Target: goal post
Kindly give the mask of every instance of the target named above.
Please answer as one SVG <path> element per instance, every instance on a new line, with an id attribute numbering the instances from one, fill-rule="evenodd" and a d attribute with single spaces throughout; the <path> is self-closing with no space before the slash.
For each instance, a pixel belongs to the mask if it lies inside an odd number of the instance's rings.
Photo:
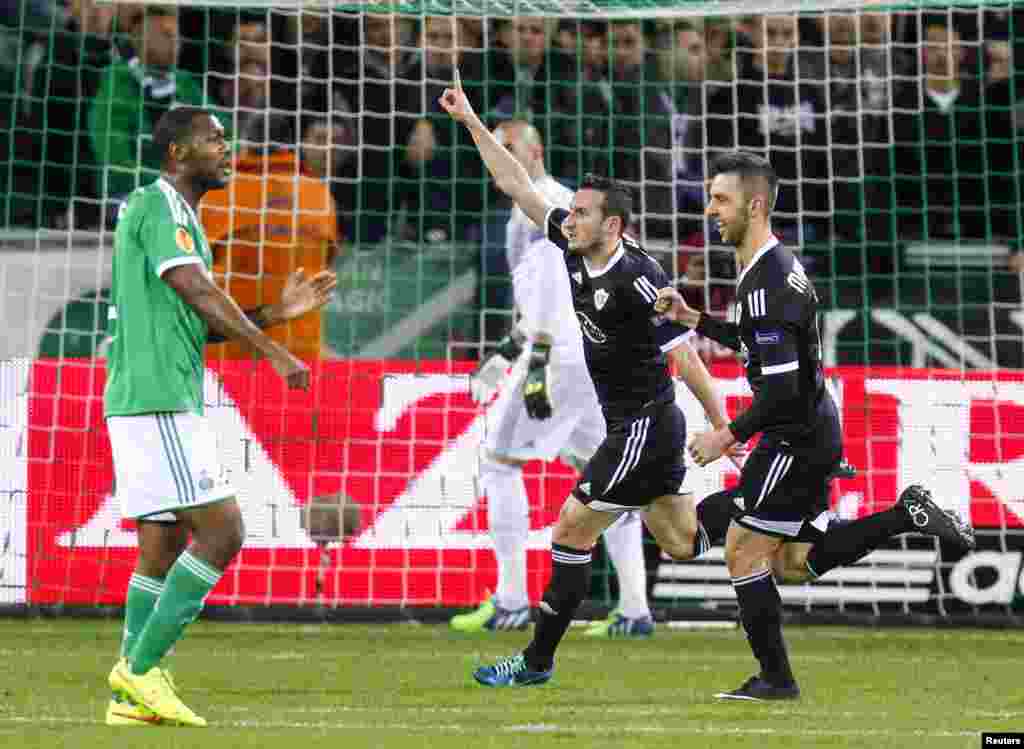
<path id="1" fill-rule="evenodd" d="M 217 114 L 231 134 L 236 166 L 211 237 L 217 279 L 245 305 L 269 302 L 291 269 L 333 267 L 339 288 L 317 324 L 290 332 L 314 364 L 311 392 L 288 395 L 265 362 L 211 351 L 205 378 L 206 408 L 247 519 L 247 545 L 210 599 L 221 610 L 297 617 L 435 615 L 476 604 L 495 583 L 496 569 L 476 463 L 487 409 L 472 402 L 466 382 L 477 361 L 508 329 L 515 315 L 504 233 L 511 207 L 487 176 L 470 138 L 436 104 L 456 64 L 471 100 L 490 126 L 519 117 L 538 127 L 551 176 L 573 188 L 588 170 L 606 173 L 633 185 L 637 208 L 631 229 L 696 305 L 725 315 L 737 281 L 733 254 L 703 217 L 705 179 L 715 153 L 742 147 L 769 155 L 781 175 L 774 229 L 799 254 L 823 301 L 823 354 L 842 414 L 847 456 L 859 472 L 833 486 L 832 510 L 850 518 L 887 508 L 909 482 L 930 485 L 940 503 L 972 517 L 981 548 L 965 556 L 910 535 L 814 585 L 781 588 L 789 613 L 818 620 L 1018 621 L 1024 544 L 1024 441 L 1018 425 L 1024 398 L 1024 314 L 1021 307 L 1022 193 L 1024 13 L 1011 2 L 901 2 L 770 0 L 757 6 L 724 0 L 402 0 L 394 2 L 148 2 L 138 4 L 91 2 L 44 12 L 28 2 L 0 23 L 0 305 L 6 329 L 0 352 L 0 607 L 99 610 L 121 604 L 134 557 L 134 529 L 120 515 L 102 412 L 107 309 L 116 211 L 130 191 L 160 173 L 151 138 L 155 119 L 175 103 L 201 104 Z M 649 601 L 662 618 L 730 617 L 736 606 L 719 549 L 692 564 L 667 562 L 648 538 Z M 525 467 L 531 509 L 527 585 L 537 600 L 547 579 L 551 526 L 576 474 L 558 460 Z M 751 397 L 735 358 L 708 341 L 698 341 L 734 413 Z M 616 604 L 615 573 L 599 551 L 587 612 L 599 616 Z M 733 468 L 716 465 L 698 475 L 702 494 L 734 484 Z M 706 424 L 692 396 L 679 393 L 692 432 Z M 354 533 L 337 536 L 357 516 Z"/>

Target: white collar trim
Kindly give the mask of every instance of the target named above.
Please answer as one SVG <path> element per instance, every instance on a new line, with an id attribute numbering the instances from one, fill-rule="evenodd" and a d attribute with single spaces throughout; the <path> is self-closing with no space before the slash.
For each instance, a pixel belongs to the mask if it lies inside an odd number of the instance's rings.
<path id="1" fill-rule="evenodd" d="M 741 284 L 746 275 L 761 258 L 775 247 L 781 243 L 776 236 L 772 235 L 757 251 L 746 266 L 742 269 L 737 282 L 737 287 Z"/>
<path id="2" fill-rule="evenodd" d="M 602 276 L 608 272 L 623 256 L 625 252 L 621 238 L 617 245 L 616 250 L 606 265 L 601 270 L 592 270 L 586 258 L 582 258 L 584 267 L 589 278 L 594 278 Z"/>

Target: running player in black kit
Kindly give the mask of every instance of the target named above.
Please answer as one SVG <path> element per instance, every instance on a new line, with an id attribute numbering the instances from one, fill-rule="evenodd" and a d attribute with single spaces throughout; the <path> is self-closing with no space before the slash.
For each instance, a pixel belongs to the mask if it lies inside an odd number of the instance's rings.
<path id="1" fill-rule="evenodd" d="M 743 467 L 739 488 L 744 507 L 733 520 L 726 537 L 726 559 L 739 605 L 741 621 L 762 671 L 734 691 L 717 694 L 718 698 L 747 700 L 794 699 L 801 693 L 791 670 L 781 629 L 781 601 L 771 569 L 784 543 L 805 540 L 810 523 L 828 506 L 828 479 L 842 459 L 842 435 L 836 406 L 826 387 L 822 368 L 817 295 L 799 260 L 771 233 L 770 216 L 779 184 L 769 161 L 749 152 L 732 152 L 719 157 L 712 166 L 707 216 L 718 224 L 722 240 L 735 246 L 740 271 L 733 322 L 724 322 L 689 309 L 675 288 L 660 289 L 655 310 L 741 353 L 754 397 L 751 407 L 725 426 L 694 436 L 689 449 L 695 460 L 703 466 L 759 433 L 763 436 Z M 859 557 L 893 535 L 910 531 L 924 532 L 961 546 L 973 546 L 973 531 L 953 514 L 939 508 L 921 486 L 908 487 L 894 508 L 830 530 L 812 549 L 803 544 L 807 571 L 812 577 Z"/>
<path id="2" fill-rule="evenodd" d="M 663 550 L 676 559 L 689 559 L 709 548 L 708 534 L 699 521 L 692 495 L 681 490 L 685 473 L 685 420 L 675 401 L 674 386 L 667 367 L 666 355 L 689 357 L 691 330 L 658 315 L 653 308 L 659 290 L 669 283 L 661 266 L 623 232 L 633 210 L 630 190 L 611 180 L 587 175 L 574 196 L 569 211 L 551 206 L 532 184 L 528 173 L 482 125 L 457 80 L 454 88 L 446 89 L 439 102 L 454 118 L 466 125 L 497 184 L 538 225 L 546 228 L 548 239 L 563 250 L 576 314 L 583 336 L 585 357 L 607 425 L 607 437 L 583 471 L 571 495 L 565 501 L 552 535 L 552 576 L 540 603 L 534 639 L 522 653 L 476 669 L 473 677 L 482 685 L 495 687 L 540 685 L 552 677 L 555 651 L 589 587 L 592 548 L 603 531 L 624 511 L 644 510 L 644 521 Z M 523 390 L 529 415 L 543 419 L 551 410 L 545 373 L 548 352 L 535 344 Z M 713 422 L 725 427 L 726 416 L 702 365 L 703 378 L 685 380 Z"/>

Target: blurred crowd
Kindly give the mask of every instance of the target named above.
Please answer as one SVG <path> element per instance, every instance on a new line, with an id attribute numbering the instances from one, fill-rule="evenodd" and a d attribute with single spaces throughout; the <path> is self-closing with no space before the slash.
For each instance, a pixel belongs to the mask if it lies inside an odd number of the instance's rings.
<path id="1" fill-rule="evenodd" d="M 2 82 L 11 104 L 0 111 L 5 225 L 88 228 L 110 223 L 118 199 L 155 176 L 160 165 L 149 138 L 157 118 L 176 102 L 214 107 L 242 150 L 291 154 L 277 165 L 328 185 L 340 240 L 485 241 L 508 207 L 490 184 L 465 132 L 448 120 L 436 102 L 457 66 L 475 107 L 493 124 L 512 117 L 530 119 L 544 138 L 550 173 L 572 187 L 589 170 L 634 182 L 639 200 L 637 232 L 647 239 L 699 246 L 705 235 L 700 213 L 706 163 L 720 150 L 743 146 L 769 155 L 783 180 L 775 212 L 777 232 L 797 244 L 843 239 L 879 250 L 836 257 L 836 273 L 884 273 L 893 261 L 891 247 L 910 238 L 1000 240 L 1020 236 L 1022 144 L 1014 63 L 1024 36 L 1024 13 L 1014 10 L 924 13 L 870 12 L 631 21 L 525 17 L 494 19 L 333 13 L 195 9 L 72 0 L 67 6 L 29 0 L 6 4 Z"/>

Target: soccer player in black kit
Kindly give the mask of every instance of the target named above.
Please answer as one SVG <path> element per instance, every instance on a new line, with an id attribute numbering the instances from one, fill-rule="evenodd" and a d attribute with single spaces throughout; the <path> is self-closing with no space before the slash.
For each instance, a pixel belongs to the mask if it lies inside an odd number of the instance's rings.
<path id="1" fill-rule="evenodd" d="M 644 521 L 664 552 L 677 559 L 690 559 L 709 548 L 709 530 L 702 525 L 691 494 L 684 492 L 685 418 L 675 402 L 675 388 L 667 367 L 666 353 L 684 365 L 694 359 L 702 377 L 682 377 L 703 406 L 713 424 L 726 425 L 725 412 L 707 373 L 687 342 L 693 331 L 658 315 L 653 308 L 659 290 L 669 283 L 662 267 L 623 232 L 632 213 L 631 191 L 610 179 L 588 176 L 575 194 L 569 211 L 552 206 L 533 186 L 525 169 L 491 134 L 476 115 L 456 78 L 455 88 L 446 89 L 439 103 L 457 120 L 466 125 L 497 184 L 538 225 L 546 228 L 547 238 L 563 250 L 586 359 L 607 426 L 607 437 L 583 470 L 552 531 L 552 575 L 542 599 L 533 640 L 522 653 L 476 669 L 473 677 L 484 686 L 498 687 L 538 685 L 552 677 L 555 651 L 589 587 L 592 548 L 601 534 L 623 511 L 644 510 Z M 534 343 L 523 395 L 529 416 L 543 419 L 552 412 L 545 375 L 549 347 Z"/>
<path id="2" fill-rule="evenodd" d="M 694 436 L 689 449 L 697 463 L 704 466 L 760 432 L 762 437 L 744 465 L 739 486 L 743 507 L 734 518 L 726 537 L 726 558 L 747 638 L 762 670 L 735 690 L 716 695 L 723 699 L 760 700 L 796 699 L 801 693 L 790 667 L 781 627 L 781 601 L 772 571 L 774 559 L 784 554 L 783 544 L 793 544 L 811 578 L 859 558 L 893 535 L 912 531 L 926 533 L 962 547 L 973 547 L 973 531 L 954 514 L 940 509 L 921 486 L 908 486 L 892 509 L 823 531 L 813 546 L 807 544 L 809 526 L 828 506 L 828 480 L 842 458 L 842 435 L 836 406 L 826 387 L 822 368 L 817 295 L 799 260 L 771 233 L 770 216 L 779 184 L 769 161 L 751 152 L 734 152 L 721 155 L 712 165 L 707 217 L 717 223 L 723 241 L 735 246 L 740 273 L 732 322 L 724 322 L 690 309 L 675 288 L 659 289 L 655 310 L 741 353 L 754 397 L 752 405 L 726 426 Z"/>

